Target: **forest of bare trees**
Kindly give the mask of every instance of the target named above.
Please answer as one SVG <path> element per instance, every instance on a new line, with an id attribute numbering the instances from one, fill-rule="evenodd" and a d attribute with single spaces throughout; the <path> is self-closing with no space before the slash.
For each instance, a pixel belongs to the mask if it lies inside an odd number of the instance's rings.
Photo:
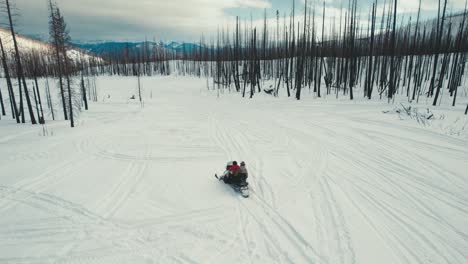
<path id="1" fill-rule="evenodd" d="M 440 104 L 442 95 L 451 97 L 451 104 L 455 106 L 459 90 L 466 81 L 466 56 L 468 44 L 467 8 L 462 12 L 453 13 L 447 10 L 448 0 L 438 0 L 438 18 L 425 21 L 421 19 L 421 1 L 415 17 L 398 16 L 398 0 L 389 0 L 382 5 L 376 0 L 369 9 L 367 19 L 357 0 L 350 0 L 342 7 L 339 15 L 331 19 L 327 16 L 327 9 L 325 3 L 306 1 L 302 7 L 292 0 L 291 14 L 281 14 L 276 10 L 273 19 L 268 17 L 265 10 L 263 25 L 254 24 L 252 19 L 243 20 L 237 17 L 234 26 L 220 28 L 213 38 L 201 37 L 196 49 L 177 53 L 154 45 L 145 40 L 143 47 L 137 50 L 126 49 L 122 52 L 109 52 L 100 58 L 96 56 L 81 56 L 71 58 L 68 51 L 73 48 L 65 19 L 56 3 L 49 0 L 49 17 L 50 49 L 40 52 L 17 49 L 13 15 L 9 0 L 3 0 L 2 9 L 8 20 L 8 27 L 12 35 L 15 48 L 12 52 L 5 50 L 3 40 L 0 39 L 2 75 L 6 80 L 6 87 L 0 87 L 1 115 L 5 116 L 7 108 L 17 123 L 25 123 L 27 119 L 33 124 L 46 122 L 43 106 L 48 108 L 54 121 L 57 115 L 50 93 L 49 82 L 57 82 L 60 92 L 60 104 L 64 119 L 74 126 L 74 112 L 77 107 L 88 109 L 90 101 L 97 101 L 96 88 L 93 77 L 100 75 L 142 76 L 179 74 L 211 78 L 207 86 L 211 89 L 235 91 L 243 97 L 253 98 L 255 94 L 263 92 L 278 96 L 294 97 L 299 101 L 305 89 L 317 97 L 330 96 L 345 96 L 352 100 L 357 96 L 371 99 L 375 97 L 392 101 L 396 95 L 405 96 L 409 102 L 419 102 L 421 97 L 429 98 L 434 106 Z M 38 78 L 46 78 L 46 87 L 39 87 Z M 9 105 L 4 103 L 7 96 Z"/>
<path id="2" fill-rule="evenodd" d="M 341 11 L 340 15 L 331 20 L 326 18 L 327 11 L 325 4 L 305 2 L 302 15 L 298 15 L 296 1 L 292 1 L 292 12 L 282 16 L 276 11 L 276 21 L 272 25 L 266 14 L 262 26 L 254 25 L 252 20 L 243 21 L 237 18 L 235 25 L 218 30 L 216 37 L 207 42 L 203 36 L 196 51 L 176 54 L 155 48 L 151 50 L 148 45 L 137 53 L 126 51 L 106 57 L 106 72 L 121 75 L 134 75 L 171 74 L 168 61 L 174 60 L 177 73 L 213 77 L 212 88 L 233 90 L 251 98 L 258 92 L 266 92 L 279 96 L 283 87 L 285 96 L 293 96 L 300 101 L 302 89 L 309 89 L 318 97 L 331 94 L 348 96 L 352 100 L 356 96 L 386 98 L 391 101 L 397 93 L 404 95 L 411 101 L 419 101 L 421 95 L 432 99 L 433 106 L 439 104 L 441 91 L 446 90 L 453 99 L 451 104 L 455 105 L 458 89 L 463 83 L 466 70 L 466 56 L 468 39 L 467 12 L 447 13 L 447 0 L 438 0 L 438 18 L 425 21 L 420 20 L 421 2 L 416 17 L 399 18 L 397 0 L 385 3 L 378 14 L 378 1 L 372 3 L 367 21 L 361 17 L 362 13 L 358 11 L 358 0 L 351 0 Z M 356 95 L 355 90 L 363 94 Z"/>
<path id="3" fill-rule="evenodd" d="M 276 28 L 269 27 L 265 15 L 265 23 L 260 33 L 258 29 L 247 22 L 242 28 L 238 20 L 231 40 L 227 28 L 220 33 L 216 45 L 207 52 L 202 50 L 195 56 L 202 61 L 211 61 L 216 64 L 212 76 L 221 89 L 229 89 L 232 82 L 237 90 L 242 87 L 241 93 L 245 96 L 245 89 L 249 90 L 250 98 L 254 94 L 271 87 L 260 87 L 264 80 L 274 81 L 274 94 L 278 96 L 281 87 L 285 87 L 287 96 L 291 96 L 294 89 L 296 99 L 301 100 L 301 90 L 305 88 L 312 90 L 320 98 L 323 93 L 349 96 L 351 100 L 356 96 L 354 90 L 359 86 L 363 96 L 370 99 L 375 96 L 392 100 L 395 94 L 404 94 L 410 101 L 419 100 L 420 96 L 433 97 L 433 105 L 438 105 L 442 89 L 446 89 L 452 98 L 455 106 L 457 90 L 461 86 L 465 72 L 468 32 L 466 25 L 467 13 L 446 14 L 447 1 L 439 2 L 439 17 L 432 23 L 421 23 L 419 9 L 415 23 L 410 20 L 398 20 L 396 0 L 391 5 L 387 5 L 379 18 L 377 12 L 377 1 L 372 6 L 367 24 L 361 23 L 357 10 L 357 0 L 351 0 L 347 8 L 342 10 L 338 21 L 332 20 L 327 33 L 324 28 L 326 12 L 325 4 L 323 4 L 322 17 L 316 17 L 316 10 L 320 6 L 309 6 L 305 0 L 303 22 L 296 21 L 294 3 L 291 16 L 285 16 L 281 27 L 279 13 L 277 19 Z M 244 83 L 240 86 L 239 79 Z M 323 23 L 316 23 L 320 19 Z"/>

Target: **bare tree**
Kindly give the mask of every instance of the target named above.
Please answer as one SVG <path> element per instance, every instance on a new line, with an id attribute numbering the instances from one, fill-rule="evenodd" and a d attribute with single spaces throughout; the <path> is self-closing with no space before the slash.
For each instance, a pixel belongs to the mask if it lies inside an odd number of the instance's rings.
<path id="1" fill-rule="evenodd" d="M 13 88 L 11 81 L 9 69 L 6 56 L 5 50 L 4 48 L 2 39 L 0 37 L 0 44 L 2 59 L 2 64 L 4 71 L 5 77 L 7 82 L 7 86 L 9 94 L 10 102 L 11 107 L 12 117 L 16 119 L 17 123 L 20 123 L 19 115 L 18 110 L 16 103 L 16 100 Z"/>
<path id="2" fill-rule="evenodd" d="M 24 92 L 27 104 L 31 122 L 33 124 L 37 124 L 36 120 L 34 116 L 33 110 L 26 82 L 24 74 L 19 51 L 14 28 L 14 24 L 13 22 L 11 9 L 10 5 L 9 0 L 5 0 L 5 4 L 6 10 L 8 17 L 9 25 L 13 41 L 15 52 L 15 56 L 17 68 L 16 67 L 19 82 L 21 88 L 21 82 L 24 89 Z M 24 124 L 24 119 L 22 121 Z"/>
<path id="3" fill-rule="evenodd" d="M 73 95 L 71 87 L 71 67 L 70 60 L 67 54 L 68 47 L 71 40 L 64 18 L 61 13 L 57 5 L 52 3 L 52 0 L 49 0 L 50 12 L 50 33 L 54 46 L 56 58 L 58 66 L 59 78 L 60 86 L 61 90 L 62 102 L 64 109 L 64 115 L 67 120 L 67 109 L 65 101 L 65 97 L 64 93 L 62 76 L 66 81 L 67 88 L 68 102 L 68 107 L 70 122 L 71 127 L 74 127 L 73 104 L 72 99 Z"/>
<path id="4" fill-rule="evenodd" d="M 433 74 L 431 81 L 430 88 L 430 95 L 434 94 L 433 93 L 435 83 L 435 79 L 437 66 L 439 53 L 440 53 L 442 37 L 443 35 L 443 28 L 444 24 L 447 1 L 448 0 L 445 0 L 442 14 L 442 18 L 440 22 L 440 26 L 437 30 L 437 44 L 435 57 L 434 61 Z M 438 83 L 437 88 L 435 96 L 433 103 L 434 107 L 437 103 L 438 97 L 439 97 L 442 80 L 443 75 L 442 77 L 441 75 L 439 79 L 439 85 Z M 439 10 L 440 8 L 440 0 L 439 2 Z M 438 26 L 439 24 L 439 19 L 438 21 Z"/>
<path id="5" fill-rule="evenodd" d="M 52 0 L 49 0 L 49 9 L 50 13 L 49 18 L 49 32 L 52 44 L 53 44 L 54 51 L 56 63 L 56 71 L 59 78 L 59 85 L 63 111 L 65 120 L 68 120 L 68 116 L 66 108 L 65 94 L 63 84 L 63 60 L 61 54 L 61 50 L 63 45 L 62 41 L 61 30 L 59 24 L 59 20 L 56 13 L 56 9 L 55 4 L 52 3 Z"/>

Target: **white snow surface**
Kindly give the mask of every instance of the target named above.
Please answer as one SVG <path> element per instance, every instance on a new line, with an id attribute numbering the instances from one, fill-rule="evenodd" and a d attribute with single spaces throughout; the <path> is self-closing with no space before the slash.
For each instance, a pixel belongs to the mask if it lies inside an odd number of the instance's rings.
<path id="1" fill-rule="evenodd" d="M 172 76 L 142 78 L 144 107 L 130 97 L 136 93 L 136 78 L 98 77 L 99 103 L 90 103 L 90 110 L 81 114 L 74 130 L 64 121 L 48 122 L 49 136 L 42 136 L 42 126 L 19 125 L 3 116 L 0 123 L 0 263 L 346 263 L 468 263 L 468 140 L 465 127 L 468 121 L 461 105 L 455 108 L 441 106 L 433 110 L 440 117 L 424 127 L 411 118 L 401 118 L 391 110 L 400 105 L 383 102 L 359 100 L 316 99 L 306 95 L 302 101 L 260 95 L 251 100 L 240 98 L 238 94 L 224 94 L 218 98 L 214 91 L 207 91 L 205 79 Z M 215 179 L 213 174 L 222 172 L 228 160 L 246 161 L 249 171 L 250 197 L 246 199 Z M 446 132 L 449 126 L 456 128 L 458 133 Z"/>

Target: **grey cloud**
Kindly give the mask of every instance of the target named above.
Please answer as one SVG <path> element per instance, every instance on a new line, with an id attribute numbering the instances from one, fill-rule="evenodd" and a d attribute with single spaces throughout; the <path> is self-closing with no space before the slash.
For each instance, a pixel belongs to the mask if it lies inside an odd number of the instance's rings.
<path id="1" fill-rule="evenodd" d="M 230 22 L 234 19 L 225 13 L 226 9 L 239 7 L 262 8 L 272 7 L 268 0 L 160 0 L 135 0 L 131 1 L 125 0 L 56 0 L 63 13 L 68 24 L 72 38 L 79 40 L 140 40 L 146 36 L 164 40 L 197 40 L 203 31 L 205 34 L 214 33 L 218 25 Z M 47 35 L 48 29 L 47 0 L 16 0 L 15 2 L 21 14 L 19 21 L 21 33 Z"/>

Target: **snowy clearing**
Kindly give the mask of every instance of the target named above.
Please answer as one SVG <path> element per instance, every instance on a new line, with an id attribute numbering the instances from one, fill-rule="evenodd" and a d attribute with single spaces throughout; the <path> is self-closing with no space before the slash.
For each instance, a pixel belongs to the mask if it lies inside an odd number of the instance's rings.
<path id="1" fill-rule="evenodd" d="M 128 99 L 136 93 L 136 78 L 98 77 L 100 100 L 80 115 L 76 129 L 70 129 L 67 122 L 60 121 L 47 124 L 48 136 L 42 136 L 42 126 L 17 125 L 12 121 L 0 120 L 0 263 L 355 263 L 468 263 L 468 154 L 467 119 L 462 108 L 441 107 L 432 110 L 438 118 L 423 126 L 412 118 L 403 118 L 391 111 L 401 104 L 359 100 L 313 99 L 310 95 L 301 101 L 260 95 L 252 100 L 242 99 L 236 94 L 225 94 L 218 98 L 215 92 L 207 92 L 205 79 L 172 77 L 142 78 L 145 104 L 142 109 L 137 101 Z M 250 197 L 245 199 L 213 177 L 214 173 L 221 173 L 226 162 L 233 159 L 246 161 L 249 171 Z"/>

